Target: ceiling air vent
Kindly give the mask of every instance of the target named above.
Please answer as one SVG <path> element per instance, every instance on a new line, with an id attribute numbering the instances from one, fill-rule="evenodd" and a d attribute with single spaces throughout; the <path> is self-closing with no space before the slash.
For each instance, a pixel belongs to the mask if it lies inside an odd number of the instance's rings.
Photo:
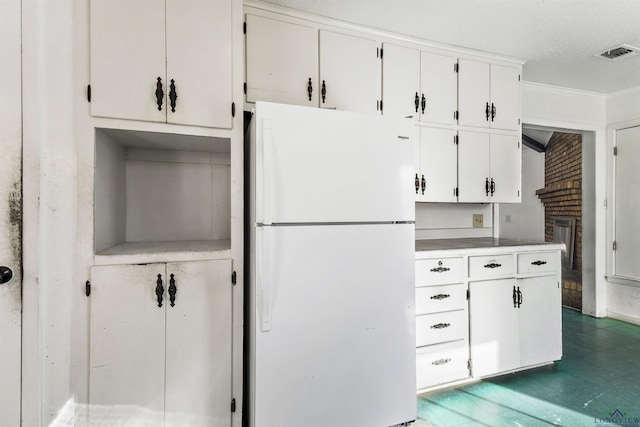
<path id="1" fill-rule="evenodd" d="M 619 46 L 605 51 L 596 55 L 602 58 L 612 61 L 633 56 L 640 55 L 640 48 L 625 44 Z"/>

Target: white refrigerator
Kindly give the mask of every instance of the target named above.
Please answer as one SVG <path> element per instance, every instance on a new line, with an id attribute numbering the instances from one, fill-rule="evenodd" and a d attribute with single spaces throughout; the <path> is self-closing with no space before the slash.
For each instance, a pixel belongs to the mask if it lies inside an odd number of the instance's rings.
<path id="1" fill-rule="evenodd" d="M 250 427 L 384 427 L 407 424 L 416 419 L 414 271 L 414 203 L 413 189 L 415 129 L 412 120 L 295 106 L 257 102 L 248 133 L 250 166 L 248 179 L 250 204 L 249 227 L 250 239 L 248 297 L 248 401 L 244 404 Z"/>

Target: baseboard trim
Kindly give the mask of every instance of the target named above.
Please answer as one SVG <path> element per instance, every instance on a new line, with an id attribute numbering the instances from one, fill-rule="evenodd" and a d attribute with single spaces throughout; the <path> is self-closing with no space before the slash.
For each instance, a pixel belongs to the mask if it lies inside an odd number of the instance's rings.
<path id="1" fill-rule="evenodd" d="M 640 326 L 640 317 L 628 315 L 623 313 L 615 312 L 616 311 L 607 310 L 607 317 L 633 324 L 638 325 Z"/>

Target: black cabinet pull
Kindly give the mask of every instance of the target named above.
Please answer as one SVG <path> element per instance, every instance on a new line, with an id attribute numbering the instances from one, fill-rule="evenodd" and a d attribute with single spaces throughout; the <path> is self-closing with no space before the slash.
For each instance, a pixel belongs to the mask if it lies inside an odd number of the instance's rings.
<path id="1" fill-rule="evenodd" d="M 450 323 L 437 323 L 439 324 L 435 324 L 429 327 L 432 329 L 442 329 L 447 328 L 451 326 Z"/>
<path id="2" fill-rule="evenodd" d="M 422 195 L 424 195 L 426 188 L 426 180 L 424 175 L 422 175 L 421 180 L 421 187 Z"/>
<path id="3" fill-rule="evenodd" d="M 430 299 L 435 300 L 441 300 L 445 299 L 450 298 L 450 294 L 438 294 L 430 297 Z"/>
<path id="4" fill-rule="evenodd" d="M 498 263 L 491 263 L 484 265 L 484 268 L 488 268 L 491 269 L 501 267 L 502 265 Z"/>
<path id="5" fill-rule="evenodd" d="M 171 307 L 175 306 L 175 304 L 177 289 L 175 281 L 174 274 L 170 274 L 170 284 L 168 290 L 168 291 L 170 298 L 170 303 Z"/>
<path id="6" fill-rule="evenodd" d="M 164 97 L 164 92 L 162 86 L 162 82 L 161 77 L 158 77 L 157 80 L 156 85 L 156 89 L 155 93 L 158 109 L 160 111 L 162 110 L 162 106 Z"/>
<path id="7" fill-rule="evenodd" d="M 415 177 L 415 188 L 416 194 L 419 194 L 420 184 L 420 180 L 418 174 L 416 174 Z"/>
<path id="8" fill-rule="evenodd" d="M 415 94 L 414 102 L 415 108 L 415 112 L 417 113 L 419 108 L 420 100 L 418 93 L 417 91 Z"/>
<path id="9" fill-rule="evenodd" d="M 325 80 L 323 80 L 322 83 L 321 91 L 322 99 L 322 103 L 325 103 L 326 91 L 326 87 Z"/>
<path id="10" fill-rule="evenodd" d="M 542 260 L 539 260 L 532 262 L 531 265 L 540 266 L 546 264 L 547 264 L 547 262 Z"/>
<path id="11" fill-rule="evenodd" d="M 307 85 L 308 99 L 310 102 L 312 99 L 312 91 L 313 93 L 312 79 L 310 78 L 309 77 Z"/>
<path id="12" fill-rule="evenodd" d="M 489 178 L 487 177 L 485 181 L 485 188 L 486 196 L 489 196 L 490 187 Z"/>
<path id="13" fill-rule="evenodd" d="M 432 362 L 432 365 L 438 366 L 443 364 L 447 364 L 447 363 L 451 362 L 452 359 L 448 358 L 441 358 L 443 359 L 439 359 Z"/>
<path id="14" fill-rule="evenodd" d="M 490 107 L 488 101 L 486 104 L 485 113 L 486 117 L 486 121 L 489 121 L 490 113 Z"/>
<path id="15" fill-rule="evenodd" d="M 440 267 L 433 268 L 429 271 L 439 273 L 445 272 L 450 270 L 450 268 L 440 266 Z"/>
<path id="16" fill-rule="evenodd" d="M 164 288 L 163 286 L 162 275 L 158 273 L 155 291 L 157 298 L 158 303 L 158 307 L 162 307 Z"/>
<path id="17" fill-rule="evenodd" d="M 491 107 L 491 121 L 493 122 L 496 116 L 496 108 L 494 104 L 492 102 Z"/>
<path id="18" fill-rule="evenodd" d="M 175 112 L 176 103 L 177 97 L 177 93 L 174 79 L 170 79 L 170 89 L 169 96 L 170 100 L 171 112 Z"/>
<path id="19" fill-rule="evenodd" d="M 515 309 L 517 306 L 517 295 L 516 286 L 514 285 L 513 287 L 512 298 L 514 306 Z"/>
<path id="20" fill-rule="evenodd" d="M 495 192 L 496 188 L 496 186 L 493 178 L 491 178 L 490 183 L 490 190 L 491 196 L 493 196 Z"/>
<path id="21" fill-rule="evenodd" d="M 517 305 L 519 309 L 523 301 L 522 294 L 518 286 L 517 289 Z"/>
<path id="22" fill-rule="evenodd" d="M 425 113 L 426 105 L 426 98 L 423 93 L 422 95 L 421 102 L 421 111 L 423 115 Z"/>

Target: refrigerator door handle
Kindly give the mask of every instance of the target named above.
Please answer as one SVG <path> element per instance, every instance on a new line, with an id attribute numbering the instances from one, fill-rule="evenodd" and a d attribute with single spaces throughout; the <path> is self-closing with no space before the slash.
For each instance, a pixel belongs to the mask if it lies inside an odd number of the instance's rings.
<path id="1" fill-rule="evenodd" d="M 261 186 L 260 190 L 261 196 L 261 202 L 260 206 L 262 213 L 262 224 L 270 225 L 272 220 L 271 215 L 272 174 L 274 170 L 272 167 L 272 161 L 271 157 L 273 148 L 273 136 L 272 121 L 265 118 L 262 122 L 262 146 L 259 152 L 261 158 L 257 163 L 258 167 L 261 167 L 257 174 Z"/>
<path id="2" fill-rule="evenodd" d="M 270 242 L 270 236 L 271 232 L 270 227 L 261 227 L 256 227 L 256 261 L 257 265 L 256 272 L 256 297 L 258 316 L 260 323 L 260 330 L 267 333 L 271 328 L 271 319 L 272 315 L 271 308 L 271 286 L 270 255 L 271 251 L 269 246 Z"/>

